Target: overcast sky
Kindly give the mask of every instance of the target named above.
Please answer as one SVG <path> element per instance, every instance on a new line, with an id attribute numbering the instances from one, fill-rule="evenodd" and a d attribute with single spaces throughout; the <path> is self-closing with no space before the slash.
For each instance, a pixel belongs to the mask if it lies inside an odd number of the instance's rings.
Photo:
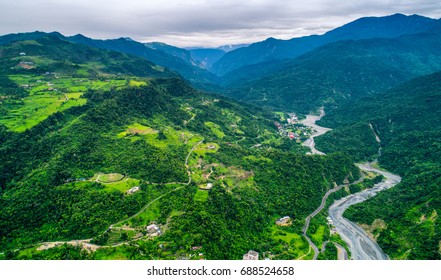
<path id="1" fill-rule="evenodd" d="M 89 37 L 104 39 L 109 38 L 128 37 L 141 42 L 158 41 L 182 47 L 197 46 L 218 46 L 227 44 L 248 43 L 264 40 L 269 37 L 285 39 L 313 34 L 320 34 L 358 18 L 366 16 L 382 16 L 397 13 L 418 14 L 434 18 L 441 18 L 441 0 L 356 0 L 352 1 L 340 0 L 217 0 L 77 0 L 0 0 L 0 34 L 36 31 L 58 31 L 66 35 L 82 34 Z"/>

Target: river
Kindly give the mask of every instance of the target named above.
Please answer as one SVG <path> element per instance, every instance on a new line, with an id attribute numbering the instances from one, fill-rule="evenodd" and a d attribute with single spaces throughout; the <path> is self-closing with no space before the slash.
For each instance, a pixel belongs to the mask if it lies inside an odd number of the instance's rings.
<path id="1" fill-rule="evenodd" d="M 379 192 L 393 187 L 401 181 L 400 177 L 391 173 L 373 167 L 371 163 L 366 163 L 364 164 L 357 164 L 360 169 L 367 171 L 378 173 L 384 176 L 385 180 L 377 184 L 372 188 L 347 196 L 336 201 L 329 207 L 329 216 L 332 220 L 337 232 L 348 245 L 352 255 L 352 259 L 357 260 L 387 260 L 388 258 L 386 254 L 385 254 L 375 241 L 371 239 L 361 227 L 354 223 L 343 217 L 343 213 L 352 205 L 360 203 L 375 195 Z"/>
<path id="2" fill-rule="evenodd" d="M 320 120 L 325 114 L 323 107 L 321 108 L 320 109 L 320 113 L 317 117 L 317 115 L 308 115 L 307 114 L 306 119 L 300 121 L 300 123 L 313 129 L 313 133 L 311 134 L 310 138 L 303 142 L 302 145 L 310 148 L 312 154 L 324 155 L 326 154 L 320 151 L 315 148 L 315 142 L 314 138 L 324 134 L 332 129 L 328 128 L 322 127 L 316 124 L 316 121 Z"/>
<path id="3" fill-rule="evenodd" d="M 388 257 L 382 250 L 374 240 L 372 240 L 362 228 L 356 224 L 343 217 L 343 212 L 352 205 L 360 203 L 382 191 L 390 188 L 401 182 L 401 177 L 383 170 L 374 167 L 372 163 L 356 164 L 361 170 L 368 171 L 380 174 L 384 176 L 385 180 L 377 184 L 372 188 L 344 197 L 334 202 L 329 209 L 329 215 L 332 220 L 337 232 L 347 244 L 352 255 L 352 259 L 359 260 L 387 260 Z M 325 155 L 323 152 L 319 151 L 315 148 L 315 143 L 314 138 L 325 133 L 331 129 L 319 126 L 315 122 L 321 119 L 325 114 L 321 107 L 319 116 L 309 115 L 301 123 L 312 128 L 314 132 L 309 139 L 302 144 L 310 148 L 312 154 Z"/>

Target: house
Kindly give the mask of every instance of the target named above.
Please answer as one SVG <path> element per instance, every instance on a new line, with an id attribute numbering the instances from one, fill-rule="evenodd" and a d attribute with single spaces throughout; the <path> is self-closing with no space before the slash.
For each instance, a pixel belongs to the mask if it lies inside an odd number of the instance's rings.
<path id="1" fill-rule="evenodd" d="M 288 226 L 292 224 L 292 220 L 289 216 L 285 216 L 281 218 L 276 221 L 276 225 L 281 226 Z"/>
<path id="2" fill-rule="evenodd" d="M 133 187 L 126 192 L 128 194 L 132 194 L 140 190 L 140 186 L 136 186 L 134 187 Z"/>
<path id="3" fill-rule="evenodd" d="M 159 227 L 155 224 L 150 224 L 150 225 L 146 227 L 147 232 L 152 236 L 156 236 L 161 234 L 162 233 Z"/>
<path id="4" fill-rule="evenodd" d="M 211 183 L 206 183 L 208 184 L 204 187 L 198 187 L 202 190 L 210 190 L 213 186 L 213 184 Z"/>
<path id="5" fill-rule="evenodd" d="M 208 150 L 212 150 L 216 149 L 216 146 L 212 145 L 209 145 L 207 148 Z"/>
<path id="6" fill-rule="evenodd" d="M 247 251 L 249 252 L 243 255 L 243 260 L 258 260 L 259 253 L 255 251 L 251 250 L 249 251 Z"/>
<path id="7" fill-rule="evenodd" d="M 333 221 L 329 216 L 325 219 L 327 219 L 328 224 L 332 225 L 333 223 Z"/>

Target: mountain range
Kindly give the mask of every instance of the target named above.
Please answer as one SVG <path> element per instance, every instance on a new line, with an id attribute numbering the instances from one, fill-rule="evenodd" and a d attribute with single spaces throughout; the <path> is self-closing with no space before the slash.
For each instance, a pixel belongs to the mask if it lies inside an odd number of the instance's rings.
<path id="1" fill-rule="evenodd" d="M 359 205 L 350 207 L 345 215 L 365 228 L 391 259 L 441 259 L 440 184 L 441 126 L 441 21 L 417 15 L 397 15 L 362 18 L 323 34 L 285 40 L 269 39 L 249 45 L 184 49 L 159 42 L 143 43 L 127 38 L 97 40 L 80 35 L 66 36 L 59 33 L 32 32 L 0 36 L 0 210 L 0 259 L 239 259 L 250 250 L 261 252 L 260 258 L 283 259 L 314 259 L 309 241 L 327 250 L 318 253 L 320 259 L 337 259 L 337 248 L 345 248 L 346 243 L 330 231 L 325 209 L 310 221 L 309 229 L 304 233 L 305 219 L 320 206 L 324 195 L 332 190 L 325 207 L 334 200 L 373 186 L 383 178 L 358 169 L 354 162 L 372 161 L 403 177 L 400 184 Z M 303 144 L 315 131 L 301 123 L 307 113 L 318 112 L 321 107 L 326 113 L 319 124 L 333 129 L 315 140 L 318 149 L 327 155 L 311 155 Z M 287 215 L 289 223 L 282 227 L 276 222 Z"/>

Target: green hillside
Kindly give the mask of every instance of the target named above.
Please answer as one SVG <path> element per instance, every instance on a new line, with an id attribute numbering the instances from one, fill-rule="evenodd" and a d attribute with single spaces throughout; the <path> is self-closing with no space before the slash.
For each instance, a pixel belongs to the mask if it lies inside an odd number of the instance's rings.
<path id="1" fill-rule="evenodd" d="M 338 153 L 327 157 L 305 156 L 306 148 L 278 134 L 273 113 L 197 91 L 179 78 L 145 60 L 123 54 L 99 50 L 69 43 L 57 38 L 43 38 L 33 41 L 20 41 L 2 47 L 0 145 L 0 259 L 160 259 L 195 258 L 222 259 L 239 259 L 250 249 L 270 252 L 273 259 L 292 259 L 308 255 L 309 247 L 301 232 L 305 217 L 320 205 L 322 195 L 336 184 L 359 178 L 359 172 L 347 156 Z M 285 228 L 276 228 L 274 221 L 285 214 L 293 217 L 293 224 Z M 146 228 L 152 223 L 158 224 L 162 234 L 156 236 Z M 87 240 L 90 247 L 71 247 L 86 242 L 77 240 Z"/>

